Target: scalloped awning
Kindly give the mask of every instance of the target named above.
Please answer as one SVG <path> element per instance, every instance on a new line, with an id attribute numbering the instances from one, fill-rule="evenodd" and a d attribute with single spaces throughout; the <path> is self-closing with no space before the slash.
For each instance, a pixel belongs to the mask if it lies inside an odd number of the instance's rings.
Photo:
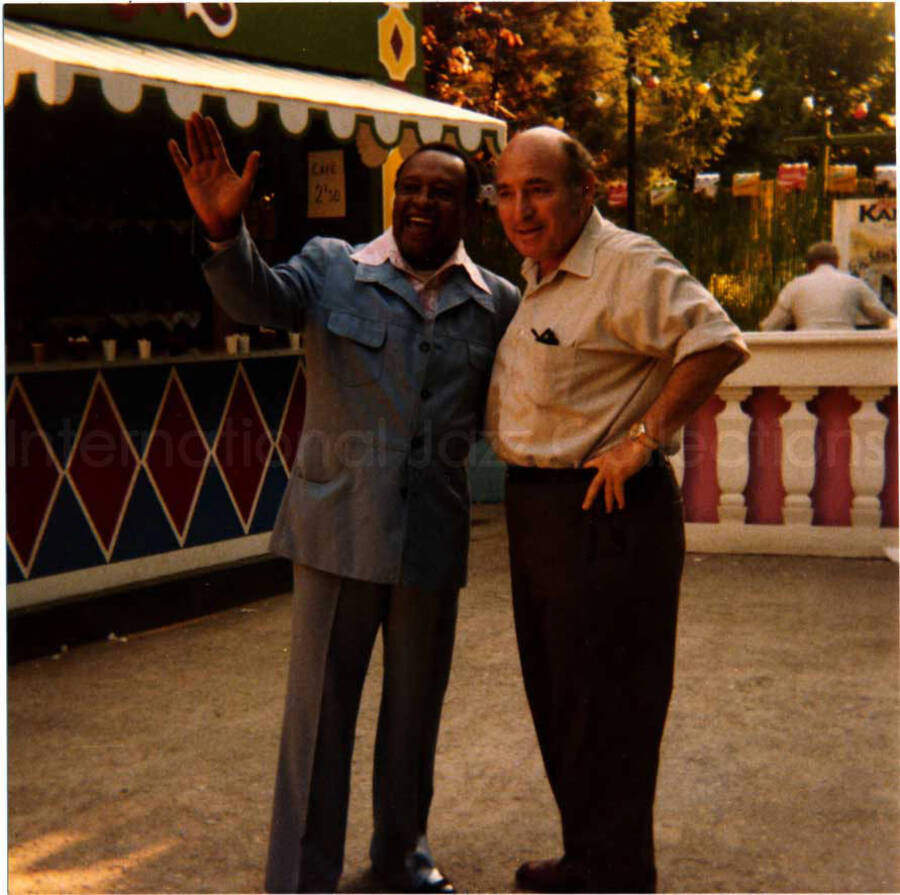
<path id="1" fill-rule="evenodd" d="M 416 127 L 421 143 L 442 139 L 445 129 L 457 133 L 460 146 L 473 152 L 487 135 L 492 137 L 498 151 L 505 144 L 506 124 L 498 119 L 376 83 L 154 45 L 5 20 L 4 27 L 4 101 L 7 106 L 15 96 L 20 74 L 35 74 L 40 100 L 52 106 L 66 103 L 72 97 L 75 74 L 99 78 L 104 97 L 118 112 L 129 113 L 139 108 L 145 85 L 163 88 L 172 111 L 183 120 L 200 109 L 203 96 L 223 96 L 229 116 L 238 126 L 249 127 L 256 119 L 260 100 L 277 104 L 283 126 L 291 133 L 301 134 L 308 126 L 310 110 L 325 110 L 332 133 L 342 142 L 353 138 L 359 119 L 371 120 L 376 137 L 387 148 L 400 142 L 404 124 Z"/>

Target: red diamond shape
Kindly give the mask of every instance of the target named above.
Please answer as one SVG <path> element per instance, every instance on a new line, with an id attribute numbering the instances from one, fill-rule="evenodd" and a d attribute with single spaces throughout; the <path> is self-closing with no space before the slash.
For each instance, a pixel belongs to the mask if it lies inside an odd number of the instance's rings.
<path id="1" fill-rule="evenodd" d="M 183 542 L 186 529 L 209 459 L 209 450 L 204 435 L 198 424 L 179 380 L 174 370 L 169 380 L 153 433 L 146 452 L 145 465 L 161 499 L 178 538 Z"/>
<path id="2" fill-rule="evenodd" d="M 278 441 L 278 448 L 281 459 L 286 471 L 290 474 L 296 455 L 297 449 L 302 432 L 306 399 L 306 390 L 305 377 L 299 362 L 294 381 L 281 424 L 280 435 Z"/>
<path id="3" fill-rule="evenodd" d="M 395 25 L 391 34 L 390 43 L 392 49 L 398 62 L 400 61 L 402 51 L 404 45 L 404 41 L 397 25 Z"/>
<path id="4" fill-rule="evenodd" d="M 23 572 L 27 576 L 53 500 L 62 478 L 62 472 L 18 380 L 15 380 L 7 402 L 6 425 L 6 442 L 7 536 L 12 551 Z"/>
<path id="5" fill-rule="evenodd" d="M 98 374 L 68 465 L 68 475 L 107 557 L 111 551 L 125 504 L 129 496 L 137 473 L 139 462 L 102 378 Z"/>
<path id="6" fill-rule="evenodd" d="M 214 453 L 232 497 L 246 528 L 249 524 L 273 447 L 270 435 L 261 415 L 242 366 L 239 366 L 232 392 L 214 448 Z"/>

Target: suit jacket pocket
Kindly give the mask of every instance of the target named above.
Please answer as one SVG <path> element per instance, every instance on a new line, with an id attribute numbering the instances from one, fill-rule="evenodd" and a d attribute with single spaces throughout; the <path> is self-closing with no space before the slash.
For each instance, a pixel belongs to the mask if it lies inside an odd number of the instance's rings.
<path id="1" fill-rule="evenodd" d="M 336 310 L 330 312 L 326 326 L 329 334 L 327 343 L 328 365 L 333 376 L 342 384 L 348 386 L 359 386 L 371 384 L 379 380 L 383 371 L 387 328 L 386 321 L 360 316 L 349 312 Z"/>

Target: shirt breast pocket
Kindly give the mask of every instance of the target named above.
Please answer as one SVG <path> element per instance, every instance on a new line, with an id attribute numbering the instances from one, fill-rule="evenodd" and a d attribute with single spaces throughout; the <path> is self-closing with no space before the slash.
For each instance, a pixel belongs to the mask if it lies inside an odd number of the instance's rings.
<path id="1" fill-rule="evenodd" d="M 547 408 L 566 406 L 571 390 L 578 350 L 575 346 L 558 344 L 554 345 L 542 343 L 532 339 L 521 339 L 518 355 L 517 373 L 521 378 L 523 390 L 537 406 Z"/>
<path id="2" fill-rule="evenodd" d="M 344 311 L 330 311 L 326 326 L 329 335 L 328 344 L 328 365 L 333 376 L 344 386 L 363 386 L 379 381 L 383 371 L 387 329 L 386 321 L 364 317 Z"/>

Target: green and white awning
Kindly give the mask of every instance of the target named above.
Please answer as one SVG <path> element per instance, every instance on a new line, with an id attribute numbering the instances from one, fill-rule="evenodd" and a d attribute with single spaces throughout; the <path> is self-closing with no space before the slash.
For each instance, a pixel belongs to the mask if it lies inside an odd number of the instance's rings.
<path id="1" fill-rule="evenodd" d="M 379 144 L 390 148 L 402 141 L 404 128 L 415 127 L 420 143 L 443 139 L 446 131 L 454 132 L 461 147 L 473 152 L 486 136 L 499 151 L 506 141 L 506 123 L 486 115 L 436 101 L 371 81 L 323 74 L 185 50 L 6 20 L 4 24 L 4 102 L 8 106 L 15 97 L 21 75 L 34 74 L 39 97 L 48 105 L 62 105 L 72 98 L 76 74 L 100 79 L 103 96 L 118 112 L 131 113 L 140 107 L 145 86 L 161 87 L 173 112 L 184 120 L 200 108 L 204 96 L 222 96 L 229 116 L 238 126 L 247 127 L 256 121 L 260 101 L 277 104 L 283 127 L 297 135 L 307 128 L 311 110 L 325 111 L 332 134 L 340 141 L 352 140 L 361 121 L 369 124 Z"/>

